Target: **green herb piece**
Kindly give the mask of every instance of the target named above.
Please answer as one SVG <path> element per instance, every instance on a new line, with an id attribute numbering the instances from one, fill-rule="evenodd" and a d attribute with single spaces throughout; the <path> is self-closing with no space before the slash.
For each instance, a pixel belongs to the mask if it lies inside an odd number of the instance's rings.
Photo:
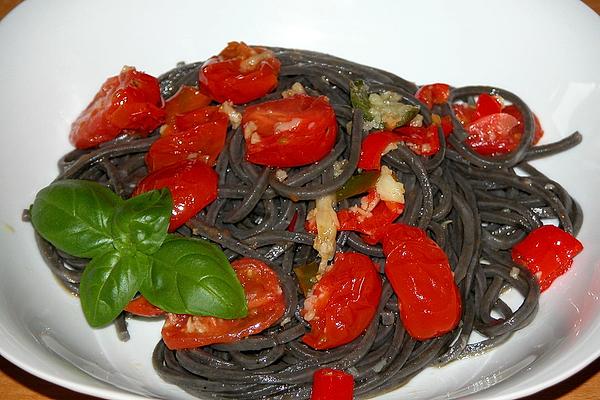
<path id="1" fill-rule="evenodd" d="M 369 96 L 368 87 L 362 80 L 350 81 L 350 92 L 351 102 L 354 108 L 360 109 L 363 113 L 363 118 L 368 121 L 372 121 L 373 117 L 371 113 L 371 104 L 369 100 Z"/>
<path id="2" fill-rule="evenodd" d="M 170 220 L 172 205 L 171 193 L 166 189 L 149 191 L 127 200 L 116 208 L 112 221 L 112 232 L 115 238 L 115 248 L 134 249 L 148 255 L 152 254 L 158 250 L 167 236 L 167 232 Z"/>
<path id="3" fill-rule="evenodd" d="M 293 270 L 297 278 L 299 284 L 304 296 L 307 296 L 311 289 L 318 281 L 317 277 L 319 270 L 319 263 L 315 261 L 296 267 Z"/>
<path id="4" fill-rule="evenodd" d="M 202 315 L 209 315 L 221 318 L 241 318 L 247 316 L 247 307 L 244 291 L 226 257 L 220 249 L 207 241 L 195 239 L 179 237 L 171 235 L 163 244 L 159 250 L 150 257 L 150 270 L 147 278 L 143 283 L 140 291 L 150 303 L 168 312 L 185 314 Z"/>
<path id="5" fill-rule="evenodd" d="M 367 192 L 369 189 L 375 185 L 380 174 L 379 171 L 365 171 L 359 174 L 354 175 L 348 179 L 344 185 L 336 191 L 336 200 L 338 201 L 355 196 L 359 194 Z"/>
<path id="6" fill-rule="evenodd" d="M 32 224 L 41 236 L 60 250 L 77 257 L 90 258 L 103 254 L 113 249 L 113 239 L 110 227 L 110 222 L 115 208 L 124 201 L 107 188 L 97 183 L 83 180 L 62 180 L 54 183 L 40 191 L 37 195 L 30 211 Z"/>
<path id="7" fill-rule="evenodd" d="M 141 253 L 123 253 L 113 250 L 92 259 L 86 267 L 82 275 L 80 285 L 80 296 L 82 309 L 89 324 L 93 327 L 101 327 L 115 319 L 138 291 L 145 276 L 145 272 L 148 267 L 148 257 Z"/>

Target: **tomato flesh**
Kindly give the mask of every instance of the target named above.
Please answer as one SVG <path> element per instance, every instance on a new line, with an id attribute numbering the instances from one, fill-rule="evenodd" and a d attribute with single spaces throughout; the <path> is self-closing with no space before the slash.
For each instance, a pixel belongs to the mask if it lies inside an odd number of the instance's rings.
<path id="1" fill-rule="evenodd" d="M 466 131 L 468 135 L 464 142 L 480 155 L 496 155 L 509 153 L 515 150 L 520 143 L 521 135 L 516 129 L 518 126 L 518 120 L 511 115 L 504 113 L 496 113 L 477 119 L 466 127 Z"/>
<path id="2" fill-rule="evenodd" d="M 165 116 L 161 98 L 158 80 L 150 75 L 138 71 L 131 67 L 125 67 L 118 76 L 111 77 L 103 85 L 92 101 L 73 123 L 69 138 L 72 144 L 79 149 L 90 148 L 111 140 L 124 131 L 131 131 L 141 135 L 146 135 L 163 123 Z"/>
<path id="3" fill-rule="evenodd" d="M 538 279 L 542 291 L 546 290 L 554 281 L 557 278 L 563 274 L 571 267 L 574 257 L 583 250 L 583 246 L 581 242 L 571 235 L 563 230 L 553 225 L 543 225 L 529 233 L 523 240 L 513 247 L 512 252 L 512 258 L 515 262 L 524 266 L 530 270 Z"/>
<path id="4" fill-rule="evenodd" d="M 405 126 L 394 129 L 394 133 L 400 134 L 401 141 L 416 154 L 423 156 L 430 156 L 436 154 L 440 148 L 440 144 L 437 125 L 433 124 L 427 127 L 417 127 Z"/>
<path id="5" fill-rule="evenodd" d="M 313 381 L 311 395 L 311 400 L 353 400 L 354 383 L 354 379 L 352 375 L 339 370 L 328 368 L 316 370 L 313 376 Z"/>
<path id="6" fill-rule="evenodd" d="M 173 208 L 169 228 L 170 232 L 174 231 L 209 204 L 217 198 L 218 176 L 214 170 L 208 166 L 201 160 L 186 160 L 157 170 L 145 177 L 137 186 L 133 194 L 137 195 L 155 189 L 168 188 L 171 193 L 173 202 Z"/>
<path id="7" fill-rule="evenodd" d="M 338 229 L 342 231 L 346 230 L 360 232 L 364 241 L 369 244 L 376 244 L 381 240 L 386 228 L 396 220 L 402 213 L 404 209 L 404 204 L 395 202 L 381 201 L 368 213 L 362 212 L 355 208 L 346 209 L 340 210 L 337 214 L 340 226 Z"/>
<path id="8" fill-rule="evenodd" d="M 307 319 L 311 327 L 311 331 L 302 337 L 302 341 L 315 349 L 322 350 L 333 348 L 350 342 L 358 337 L 369 325 L 376 313 L 382 289 L 382 285 L 377 266 L 373 262 L 368 256 L 362 254 L 349 252 L 336 254 L 333 265 L 314 286 L 312 292 L 305 301 L 302 316 Z"/>
<path id="9" fill-rule="evenodd" d="M 226 319 L 204 316 L 195 316 L 176 314 L 167 314 L 167 319 L 162 330 L 162 338 L 169 349 L 179 349 L 199 347 L 217 343 L 229 343 L 237 341 L 245 337 L 259 333 L 272 325 L 283 316 L 286 307 L 283 293 L 278 276 L 273 270 L 260 260 L 245 258 L 232 261 L 232 266 L 244 290 L 248 306 L 248 314 L 245 318 L 233 319 Z"/>
<path id="10" fill-rule="evenodd" d="M 436 83 L 434 84 L 424 85 L 418 89 L 415 95 L 418 99 L 422 102 L 430 109 L 435 105 L 446 103 L 448 101 L 450 89 L 449 85 L 441 83 Z"/>
<path id="11" fill-rule="evenodd" d="M 383 239 L 383 249 L 386 256 L 385 273 L 397 296 L 402 322 L 409 334 L 417 340 L 425 340 L 442 335 L 454 329 L 459 323 L 461 316 L 461 300 L 458 288 L 454 281 L 453 275 L 446 255 L 442 249 L 419 228 L 401 224 L 393 224 L 387 230 L 386 235 Z"/>
<path id="12" fill-rule="evenodd" d="M 136 298 L 130 301 L 127 305 L 124 310 L 130 313 L 138 316 L 151 317 L 159 316 L 165 314 L 163 310 L 149 303 L 145 297 L 140 295 Z"/>
<path id="13" fill-rule="evenodd" d="M 191 86 L 182 85 L 178 91 L 166 101 L 165 105 L 166 119 L 167 123 L 172 123 L 176 115 L 184 114 L 209 105 L 211 101 L 211 98 L 202 93 L 199 89 Z"/>
<path id="14" fill-rule="evenodd" d="M 518 123 L 517 129 L 521 135 L 524 128 L 524 122 L 523 117 L 521 113 L 516 106 L 512 105 L 504 107 L 503 112 L 511 115 L 517 119 Z M 535 128 L 534 133 L 533 144 L 537 144 L 541 138 L 543 136 L 544 132 L 541 126 L 541 124 L 537 116 L 533 113 L 534 121 L 534 126 Z"/>
<path id="15" fill-rule="evenodd" d="M 219 55 L 208 60 L 201 68 L 199 74 L 200 88 L 211 97 L 221 103 L 229 100 L 235 104 L 243 104 L 262 97 L 277 87 L 280 64 L 279 60 L 268 50 L 257 47 L 250 47 L 242 43 L 232 42 Z M 248 60 L 252 60 L 252 56 L 258 62 L 250 69 L 244 68 L 244 63 L 248 64 Z M 268 57 L 260 57 L 264 52 Z"/>
<path id="16" fill-rule="evenodd" d="M 145 157 L 149 173 L 184 160 L 200 159 L 208 165 L 213 166 L 217 158 L 224 147 L 227 133 L 228 119 L 227 115 L 219 111 L 218 107 L 204 107 L 195 111 L 174 117 L 174 123 L 165 129 L 162 136 L 153 143 Z"/>
<path id="17" fill-rule="evenodd" d="M 503 105 L 499 99 L 495 96 L 485 93 L 481 93 L 478 97 L 475 108 L 475 119 L 478 119 L 490 115 L 502 112 Z"/>
<path id="18" fill-rule="evenodd" d="M 244 132 L 246 151 L 246 160 L 256 164 L 277 167 L 291 167 L 305 165 L 318 161 L 327 155 L 333 147 L 337 136 L 337 123 L 335 113 L 327 98 L 323 96 L 315 97 L 304 95 L 297 95 L 286 98 L 267 102 L 247 107 L 243 114 L 242 123 Z"/>

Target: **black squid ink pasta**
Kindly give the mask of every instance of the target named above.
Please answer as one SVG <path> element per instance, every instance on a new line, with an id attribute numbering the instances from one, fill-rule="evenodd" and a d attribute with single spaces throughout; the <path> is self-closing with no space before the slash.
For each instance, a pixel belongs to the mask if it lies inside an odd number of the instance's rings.
<path id="1" fill-rule="evenodd" d="M 440 151 L 429 157 L 419 156 L 402 144 L 382 157 L 382 164 L 391 169 L 405 188 L 405 209 L 397 221 L 423 229 L 447 254 L 462 301 L 462 318 L 457 328 L 444 335 L 424 341 L 413 340 L 400 321 L 397 298 L 383 272 L 385 259 L 381 246 L 364 243 L 360 235 L 347 231 L 337 232 L 336 250 L 367 254 L 381 269 L 383 288 L 375 319 L 355 341 L 329 350 L 314 350 L 300 340 L 310 327 L 300 314 L 304 299 L 292 268 L 318 258 L 313 246 L 315 236 L 298 222 L 292 231 L 287 229 L 295 215 L 303 223 L 317 198 L 340 189 L 356 171 L 365 134 L 362 112 L 351 105 L 350 82 L 362 79 L 372 92 L 391 91 L 400 94 L 404 102 L 419 107 L 425 124 L 432 124 L 432 111 L 415 97 L 418 87 L 394 74 L 317 52 L 270 47 L 282 64 L 277 89 L 251 104 L 281 98 L 281 93 L 299 81 L 310 95 L 326 95 L 336 114 L 339 130 L 334 148 L 324 159 L 308 166 L 286 169 L 287 178 L 277 179 L 276 169 L 253 164 L 245 161 L 243 128 L 228 128 L 226 146 L 217 160 L 216 171 L 219 177 L 217 199 L 178 230 L 178 234 L 205 238 L 221 246 L 230 261 L 240 257 L 252 257 L 266 262 L 279 276 L 286 303 L 285 313 L 276 324 L 256 335 L 235 342 L 182 350 L 169 350 L 161 340 L 152 353 L 152 363 L 161 378 L 200 398 L 231 399 L 309 399 L 314 371 L 324 367 L 344 370 L 354 376 L 356 398 L 370 398 L 400 387 L 425 368 L 481 353 L 506 342 L 514 332 L 528 325 L 536 315 L 541 288 L 529 270 L 511 261 L 510 249 L 546 219 L 556 219 L 563 230 L 576 236 L 582 224 L 582 212 L 576 200 L 559 184 L 530 165 L 529 161 L 568 150 L 582 141 L 579 132 L 555 143 L 533 147 L 534 117 L 526 104 L 517 96 L 500 88 L 478 86 L 451 88 L 448 103 L 435 106 L 438 114 L 452 117 L 453 131 L 447 140 L 439 127 Z M 145 139 L 125 134 L 90 150 L 74 150 L 60 159 L 58 179 L 85 179 L 103 183 L 124 199 L 130 197 L 138 182 L 147 174 L 144 156 L 158 136 L 157 130 Z M 494 93 L 516 106 L 523 116 L 524 131 L 517 149 L 503 156 L 481 156 L 464 143 L 467 134 L 451 108 L 453 101 L 472 102 L 480 93 Z M 39 246 L 53 273 L 74 293 L 78 292 L 79 282 L 88 260 L 71 257 L 37 236 Z M 162 97 L 167 100 L 183 85 L 196 85 L 201 62 L 180 65 L 159 77 Z M 514 310 L 500 297 L 509 287 L 521 294 L 524 301 Z M 126 311 L 115 322 L 121 339 L 128 340 Z M 357 203 L 352 197 L 339 203 L 341 209 Z M 474 331 L 485 339 L 475 343 L 468 341 Z"/>

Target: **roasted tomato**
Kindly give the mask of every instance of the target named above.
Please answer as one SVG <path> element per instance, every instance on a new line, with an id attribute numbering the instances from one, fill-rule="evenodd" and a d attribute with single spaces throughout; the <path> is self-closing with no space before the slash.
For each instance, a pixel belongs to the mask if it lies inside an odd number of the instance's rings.
<path id="1" fill-rule="evenodd" d="M 474 118 L 477 119 L 481 118 L 485 116 L 502 112 L 503 105 L 502 101 L 496 96 L 485 93 L 483 93 L 478 96 L 475 107 L 475 113 Z"/>
<path id="2" fill-rule="evenodd" d="M 522 134 L 524 127 L 523 116 L 515 105 L 510 105 L 503 108 L 502 112 L 509 114 L 516 118 L 518 120 L 518 124 L 517 129 L 520 134 Z M 533 144 L 537 144 L 543 135 L 544 132 L 542 128 L 539 120 L 537 116 L 533 113 L 535 129 L 534 134 Z"/>
<path id="3" fill-rule="evenodd" d="M 311 395 L 311 400 L 353 400 L 354 383 L 354 379 L 352 375 L 339 370 L 327 368 L 317 370 L 314 374 Z"/>
<path id="4" fill-rule="evenodd" d="M 418 89 L 415 95 L 418 99 L 426 105 L 430 109 L 437 104 L 442 104 L 448 101 L 450 89 L 449 85 L 441 83 L 436 83 L 434 84 L 424 85 Z"/>
<path id="5" fill-rule="evenodd" d="M 437 125 L 433 124 L 427 127 L 416 127 L 406 126 L 394 129 L 394 132 L 400 136 L 402 142 L 416 154 L 423 156 L 430 156 L 436 154 L 440 148 L 440 144 Z"/>
<path id="6" fill-rule="evenodd" d="M 209 105 L 211 101 L 211 98 L 202 93 L 199 89 L 191 86 L 182 85 L 178 91 L 166 101 L 165 105 L 166 119 L 167 123 L 173 123 L 176 115 L 184 114 Z"/>
<path id="7" fill-rule="evenodd" d="M 175 116 L 173 124 L 165 129 L 163 136 L 153 143 L 145 157 L 149 172 L 174 164 L 183 160 L 200 159 L 208 165 L 213 166 L 225 144 L 228 122 L 227 115 L 219 111 L 218 107 L 210 107 L 201 108 L 186 114 Z"/>
<path id="8" fill-rule="evenodd" d="M 164 311 L 148 302 L 144 297 L 140 295 L 136 298 L 130 301 L 127 305 L 124 310 L 132 314 L 139 316 L 150 317 L 159 316 L 165 314 Z"/>
<path id="9" fill-rule="evenodd" d="M 90 148 L 113 139 L 124 131 L 130 131 L 142 135 L 146 135 L 163 123 L 165 115 L 160 94 L 158 79 L 138 71 L 132 67 L 124 67 L 119 75 L 108 79 L 103 85 L 92 101 L 73 123 L 69 137 L 72 144 L 81 149 Z"/>
<path id="10" fill-rule="evenodd" d="M 402 213 L 404 209 L 404 203 L 381 201 L 370 211 L 366 211 L 358 207 L 340 210 L 337 215 L 340 226 L 338 230 L 342 231 L 347 230 L 360 232 L 364 241 L 369 244 L 375 244 L 380 241 L 386 228 L 396 220 Z"/>
<path id="11" fill-rule="evenodd" d="M 475 108 L 470 106 L 465 103 L 456 103 L 452 105 L 452 109 L 457 118 L 463 126 L 466 126 L 472 122 L 476 119 Z"/>
<path id="12" fill-rule="evenodd" d="M 512 257 L 514 261 L 528 268 L 538 279 L 542 291 L 546 290 L 554 281 L 558 277 L 563 274 L 571 267 L 574 257 L 583 250 L 583 246 L 581 242 L 571 235 L 563 230 L 553 225 L 544 225 L 532 231 L 519 243 L 512 248 Z"/>
<path id="13" fill-rule="evenodd" d="M 146 176 L 138 185 L 134 191 L 133 196 L 155 189 L 168 188 L 171 193 L 173 201 L 173 207 L 169 231 L 175 230 L 213 201 L 217 197 L 218 176 L 215 171 L 200 160 L 191 160 L 180 162 L 160 169 Z"/>
<path id="14" fill-rule="evenodd" d="M 458 325 L 461 317 L 461 300 L 458 288 L 454 281 L 453 275 L 446 255 L 442 249 L 419 228 L 401 224 L 393 224 L 387 230 L 386 235 L 383 239 L 383 249 L 386 256 L 385 272 L 398 298 L 400 313 L 403 324 L 410 335 L 417 340 L 424 340 L 439 336 L 452 330 Z"/>
<path id="15" fill-rule="evenodd" d="M 258 47 L 250 47 L 243 43 L 231 42 L 219 55 L 211 58 L 201 67 L 199 75 L 200 88 L 211 97 L 221 103 L 228 100 L 236 104 L 243 104 L 262 97 L 277 87 L 280 63 L 271 51 Z"/>
<path id="16" fill-rule="evenodd" d="M 248 258 L 242 258 L 231 263 L 245 292 L 248 305 L 248 316 L 238 319 L 224 319 L 213 317 L 169 314 L 162 330 L 162 338 L 169 349 L 178 349 L 199 347 L 217 343 L 228 343 L 237 341 L 247 336 L 259 333 L 272 325 L 283 316 L 286 307 L 283 293 L 277 274 L 262 261 Z"/>
<path id="17" fill-rule="evenodd" d="M 247 107 L 243 115 L 242 121 L 246 146 L 246 159 L 256 164 L 278 167 L 291 167 L 309 164 L 320 160 L 331 151 L 335 142 L 337 133 L 337 125 L 335 113 L 325 96 L 313 97 L 299 94 L 291 97 L 270 101 Z"/>
<path id="18" fill-rule="evenodd" d="M 333 265 L 314 286 L 311 293 L 305 300 L 302 315 L 311 324 L 311 331 L 302 338 L 303 342 L 316 349 L 321 350 L 333 348 L 350 342 L 358 337 L 369 325 L 376 313 L 382 289 L 381 279 L 378 272 L 378 268 L 368 256 L 356 253 L 337 253 Z"/>
<path id="19" fill-rule="evenodd" d="M 518 126 L 518 120 L 511 115 L 504 113 L 496 113 L 479 118 L 467 126 L 466 129 L 468 136 L 465 140 L 465 144 L 469 146 L 476 152 L 482 155 L 494 155 L 505 154 L 513 151 L 518 147 L 522 134 L 516 129 Z"/>

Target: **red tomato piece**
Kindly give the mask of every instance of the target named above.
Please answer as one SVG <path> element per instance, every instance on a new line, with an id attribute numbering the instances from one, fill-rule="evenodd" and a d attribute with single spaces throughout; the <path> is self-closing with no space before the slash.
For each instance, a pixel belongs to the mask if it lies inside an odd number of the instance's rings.
<path id="1" fill-rule="evenodd" d="M 422 86 L 418 89 L 415 95 L 418 99 L 422 102 L 430 109 L 435 105 L 443 104 L 448 101 L 450 89 L 449 85 L 441 83 L 431 84 Z"/>
<path id="2" fill-rule="evenodd" d="M 269 50 L 258 47 L 250 47 L 243 43 L 231 42 L 219 55 L 208 60 L 200 69 L 199 80 L 201 89 L 211 97 L 221 103 L 228 100 L 236 104 L 243 104 L 262 97 L 277 87 L 280 64 L 279 60 Z"/>
<path id="3" fill-rule="evenodd" d="M 251 335 L 257 334 L 269 327 L 282 317 L 286 307 L 283 293 L 278 276 L 273 270 L 260 260 L 245 258 L 232 261 L 232 266 L 240 282 L 244 289 L 248 306 L 248 314 L 245 318 L 233 319 L 226 319 L 204 316 L 195 316 L 176 314 L 167 314 L 167 319 L 162 330 L 162 336 L 166 346 L 170 349 L 194 348 L 217 343 L 231 343 Z"/>
<path id="4" fill-rule="evenodd" d="M 502 111 L 504 113 L 510 114 L 518 120 L 518 125 L 517 130 L 522 134 L 524 127 L 524 123 L 523 116 L 515 105 L 510 105 L 505 107 Z M 535 127 L 534 134 L 533 144 L 537 144 L 543 135 L 544 132 L 542 128 L 539 120 L 537 116 L 533 113 Z"/>
<path id="5" fill-rule="evenodd" d="M 163 123 L 165 116 L 159 88 L 158 79 L 139 71 L 132 67 L 124 67 L 118 76 L 109 78 L 103 85 L 92 101 L 73 123 L 69 138 L 74 146 L 81 149 L 90 148 L 111 140 L 124 131 L 131 131 L 141 135 L 146 135 Z"/>
<path id="6" fill-rule="evenodd" d="M 461 317 L 461 297 L 453 276 L 447 257 L 443 250 L 419 228 L 401 224 L 393 224 L 387 230 L 386 235 L 383 239 L 383 249 L 386 256 L 385 272 L 398 298 L 401 319 L 409 334 L 417 340 L 424 340 L 439 336 L 452 330 L 458 325 Z"/>
<path id="7" fill-rule="evenodd" d="M 323 96 L 315 97 L 304 95 L 296 95 L 291 97 L 270 101 L 247 107 L 242 118 L 246 147 L 246 159 L 252 163 L 276 167 L 293 167 L 309 164 L 320 160 L 330 152 L 334 145 L 337 134 L 337 123 L 335 113 L 327 98 Z"/>
<path id="8" fill-rule="evenodd" d="M 340 210 L 337 215 L 340 226 L 338 229 L 341 231 L 347 230 L 360 232 L 364 241 L 369 244 L 376 244 L 381 240 L 386 228 L 396 220 L 402 213 L 404 209 L 404 204 L 395 202 L 384 201 L 380 201 L 370 213 L 362 210 L 357 207 L 353 208 Z"/>
<path id="9" fill-rule="evenodd" d="M 168 188 L 171 193 L 173 201 L 173 209 L 169 229 L 170 233 L 175 230 L 217 198 L 218 176 L 215 171 L 200 160 L 186 160 L 157 170 L 141 180 L 134 191 L 133 196 L 155 189 Z"/>
<path id="10" fill-rule="evenodd" d="M 368 326 L 375 315 L 381 294 L 382 285 L 377 266 L 373 262 L 368 256 L 362 254 L 349 252 L 336 254 L 333 265 L 314 286 L 312 292 L 305 300 L 302 315 L 311 325 L 311 331 L 302 338 L 303 342 L 318 350 L 330 349 L 350 342 L 358 337 Z"/>
<path id="11" fill-rule="evenodd" d="M 477 119 L 466 127 L 467 137 L 464 143 L 469 146 L 476 152 L 483 155 L 496 155 L 509 153 L 517 148 L 521 138 L 521 134 L 517 130 L 518 124 L 518 120 L 511 115 L 504 113 L 497 113 Z"/>
<path id="12" fill-rule="evenodd" d="M 437 125 L 433 124 L 428 127 L 417 127 L 405 126 L 394 129 L 394 133 L 398 134 L 407 147 L 408 147 L 416 154 L 423 156 L 430 156 L 436 154 L 440 148 L 440 144 Z"/>
<path id="13" fill-rule="evenodd" d="M 463 126 L 466 126 L 472 122 L 476 119 L 475 108 L 470 106 L 465 103 L 456 103 L 452 105 L 452 107 L 454 113 Z"/>
<path id="14" fill-rule="evenodd" d="M 311 400 L 353 400 L 354 380 L 353 376 L 342 371 L 329 368 L 324 368 L 316 371 L 313 376 L 313 381 L 311 395 Z"/>
<path id="15" fill-rule="evenodd" d="M 219 111 L 217 107 L 206 107 L 175 117 L 175 123 L 163 131 L 163 136 L 154 142 L 146 155 L 145 159 L 149 173 L 184 160 L 200 159 L 208 165 L 213 166 L 217 158 L 224 147 L 227 133 L 228 119 L 227 115 Z"/>
<path id="16" fill-rule="evenodd" d="M 165 104 L 166 119 L 167 123 L 172 123 L 175 116 L 177 115 L 184 114 L 209 105 L 211 101 L 211 98 L 202 93 L 199 89 L 191 86 L 182 85 L 176 93 L 167 100 Z"/>
<path id="17" fill-rule="evenodd" d="M 364 170 L 379 170 L 381 167 L 381 157 L 393 148 L 389 146 L 402 141 L 401 137 L 397 134 L 390 131 L 377 131 L 371 133 L 364 138 L 361 145 L 361 153 L 357 168 L 361 168 Z"/>
<path id="18" fill-rule="evenodd" d="M 502 112 L 503 105 L 499 99 L 495 96 L 485 93 L 481 93 L 478 97 L 475 108 L 475 119 L 481 118 L 485 116 Z"/>
<path id="19" fill-rule="evenodd" d="M 163 310 L 153 305 L 147 301 L 144 297 L 140 295 L 136 298 L 130 301 L 127 305 L 124 310 L 132 314 L 139 316 L 150 317 L 159 316 L 165 314 Z"/>
<path id="20" fill-rule="evenodd" d="M 563 274 L 571 267 L 574 257 L 583 250 L 583 246 L 581 242 L 571 235 L 563 230 L 553 225 L 543 225 L 529 233 L 523 240 L 513 247 L 512 252 L 512 258 L 515 262 L 524 266 L 530 270 L 538 279 L 542 291 L 546 290 L 554 281 L 558 277 Z"/>

